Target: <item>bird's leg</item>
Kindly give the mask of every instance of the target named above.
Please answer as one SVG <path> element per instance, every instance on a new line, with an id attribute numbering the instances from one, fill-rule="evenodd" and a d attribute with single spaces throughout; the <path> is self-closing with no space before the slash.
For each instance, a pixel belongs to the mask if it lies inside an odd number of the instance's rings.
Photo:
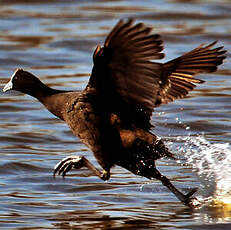
<path id="1" fill-rule="evenodd" d="M 156 169 L 155 169 L 153 177 L 161 181 L 163 185 L 167 187 L 178 199 L 186 205 L 191 206 L 189 207 L 194 207 L 198 205 L 200 205 L 196 203 L 197 199 L 191 196 L 197 191 L 197 188 L 192 189 L 189 193 L 185 195 L 181 192 L 172 184 L 168 178 L 164 176 Z"/>
<path id="2" fill-rule="evenodd" d="M 60 176 L 61 173 L 64 178 L 66 174 L 66 173 L 73 169 L 79 169 L 83 167 L 86 167 L 102 180 L 108 180 L 110 177 L 110 171 L 104 170 L 102 172 L 93 165 L 88 159 L 83 156 L 69 156 L 71 157 L 67 157 L 60 161 L 54 168 L 53 176 L 55 177 L 55 176 L 57 172 Z"/>

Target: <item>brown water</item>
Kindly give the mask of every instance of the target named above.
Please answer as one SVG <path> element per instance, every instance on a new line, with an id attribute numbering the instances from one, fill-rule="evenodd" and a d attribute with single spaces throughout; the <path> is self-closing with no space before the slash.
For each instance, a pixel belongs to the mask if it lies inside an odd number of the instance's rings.
<path id="1" fill-rule="evenodd" d="M 149 181 L 131 174 L 118 166 L 112 170 L 112 176 L 109 182 L 104 182 L 95 177 L 86 169 L 75 171 L 64 180 L 60 178 L 52 179 L 52 170 L 55 164 L 65 156 L 77 154 L 83 154 L 97 165 L 90 151 L 73 136 L 65 124 L 53 116 L 31 97 L 14 92 L 4 93 L 0 91 L 0 152 L 1 156 L 0 169 L 0 228 L 5 229 L 209 229 L 231 229 L 231 206 L 213 205 L 208 202 L 201 209 L 191 210 L 183 205 L 165 188 L 157 181 Z M 154 27 L 156 32 L 162 34 L 165 42 L 166 61 L 195 47 L 201 43 L 206 43 L 216 40 L 228 50 L 231 51 L 231 5 L 229 0 L 199 1 L 161 0 L 151 1 L 106 1 L 60 0 L 52 1 L 38 0 L 34 1 L 18 0 L 0 1 L 0 84 L 6 83 L 16 67 L 21 67 L 32 72 L 49 85 L 61 89 L 83 89 L 87 82 L 92 65 L 92 53 L 97 44 L 102 43 L 106 35 L 120 18 L 133 17 Z M 158 162 L 158 168 L 173 181 L 176 186 L 185 192 L 192 187 L 199 187 L 198 197 L 205 199 L 212 195 L 230 196 L 231 172 L 231 74 L 230 53 L 228 53 L 228 59 L 217 73 L 199 76 L 207 83 L 200 86 L 185 99 L 158 108 L 153 115 L 154 132 L 162 137 L 180 160 L 174 161 L 165 159 Z"/>

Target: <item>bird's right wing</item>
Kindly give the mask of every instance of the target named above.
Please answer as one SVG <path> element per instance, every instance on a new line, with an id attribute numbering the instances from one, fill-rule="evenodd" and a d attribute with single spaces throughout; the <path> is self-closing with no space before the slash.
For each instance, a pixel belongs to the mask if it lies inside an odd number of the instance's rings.
<path id="1" fill-rule="evenodd" d="M 222 55 L 226 52 L 222 47 L 212 48 L 217 42 L 214 42 L 204 47 L 203 44 L 189 52 L 186 53 L 181 56 L 166 63 L 163 66 L 162 84 L 161 84 L 156 103 L 156 106 L 170 102 L 176 99 L 185 97 L 198 83 L 202 83 L 205 81 L 198 79 L 194 78 L 195 75 L 202 73 L 208 73 L 213 72 L 217 70 L 218 65 L 222 64 L 226 56 Z"/>

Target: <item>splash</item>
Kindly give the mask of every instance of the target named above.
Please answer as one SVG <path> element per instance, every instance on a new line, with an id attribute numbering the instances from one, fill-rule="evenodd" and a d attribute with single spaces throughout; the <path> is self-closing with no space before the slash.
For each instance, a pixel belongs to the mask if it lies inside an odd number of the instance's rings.
<path id="1" fill-rule="evenodd" d="M 231 145 L 228 143 L 211 143 L 202 136 L 192 137 L 193 136 L 183 137 L 185 138 L 180 137 L 177 141 L 184 141 L 184 145 L 180 148 L 180 152 L 184 151 L 184 155 L 187 163 L 191 165 L 195 170 L 204 189 L 202 189 L 204 193 L 203 196 L 210 196 L 212 201 L 211 202 L 212 205 L 230 205 L 231 208 Z"/>

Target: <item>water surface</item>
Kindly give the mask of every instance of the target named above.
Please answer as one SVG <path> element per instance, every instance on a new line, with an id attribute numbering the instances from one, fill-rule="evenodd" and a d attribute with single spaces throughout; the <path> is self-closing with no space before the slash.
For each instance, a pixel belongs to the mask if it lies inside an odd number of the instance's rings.
<path id="1" fill-rule="evenodd" d="M 0 228 L 5 229 L 170 229 L 231 229 L 231 211 L 230 206 L 213 205 L 209 203 L 197 210 L 192 210 L 182 204 L 164 187 L 157 181 L 150 181 L 134 175 L 119 167 L 113 169 L 110 181 L 104 182 L 94 176 L 86 169 L 75 171 L 64 180 L 58 177 L 54 180 L 52 176 L 52 169 L 57 162 L 68 155 L 84 155 L 97 166 L 96 161 L 89 150 L 72 134 L 64 123 L 53 116 L 31 97 L 16 92 L 0 93 L 0 152 L 1 156 L 0 171 Z M 208 43 L 218 39 L 218 45 L 224 45 L 227 50 L 231 51 L 231 6 L 229 1 L 179 1 L 143 1 L 139 0 L 133 1 L 76 1 L 72 0 L 44 1 L 9 0 L 11 1 L 0 1 L 0 84 L 6 83 L 15 69 L 21 67 L 33 73 L 50 86 L 60 89 L 83 89 L 88 81 L 92 66 L 92 54 L 97 44 L 102 44 L 106 35 L 120 18 L 132 17 L 153 27 L 155 32 L 161 34 L 165 45 L 166 61 L 194 48 L 201 43 Z M 154 132 L 163 138 L 171 150 L 175 152 L 179 160 L 175 161 L 165 159 L 158 161 L 158 168 L 163 174 L 168 176 L 178 188 L 185 192 L 194 187 L 200 187 L 197 196 L 204 199 L 218 195 L 230 196 L 231 157 L 231 76 L 230 52 L 228 58 L 218 72 L 199 77 L 207 82 L 196 88 L 187 98 L 158 108 L 153 114 L 152 121 L 155 126 Z"/>

